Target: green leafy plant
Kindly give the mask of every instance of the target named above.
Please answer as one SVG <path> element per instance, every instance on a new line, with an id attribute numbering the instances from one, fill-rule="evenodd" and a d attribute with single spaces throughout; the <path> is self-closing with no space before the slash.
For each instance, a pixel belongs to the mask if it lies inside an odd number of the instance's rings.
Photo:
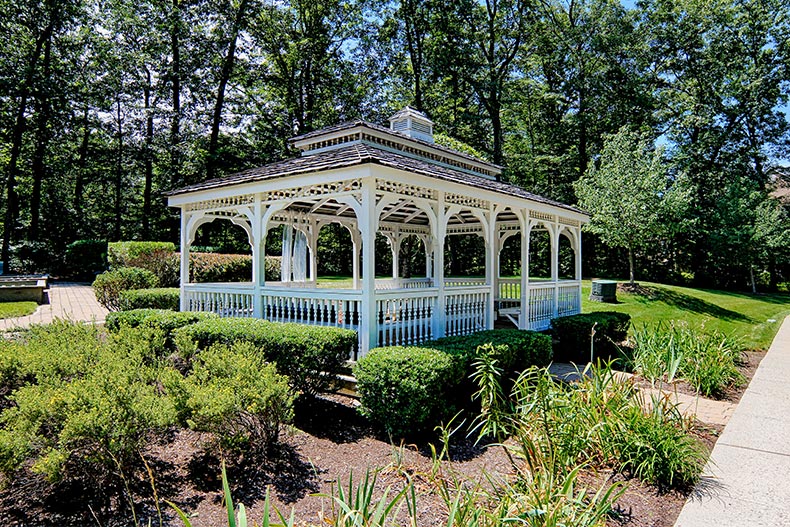
<path id="1" fill-rule="evenodd" d="M 176 347 L 174 339 L 174 333 L 176 329 L 201 321 L 219 318 L 217 314 L 205 312 L 179 312 L 161 309 L 136 309 L 128 311 L 111 312 L 106 316 L 105 327 L 112 332 L 117 332 L 124 328 L 150 328 L 161 331 L 164 342 L 164 350 L 175 351 Z"/>
<path id="2" fill-rule="evenodd" d="M 594 359 L 607 359 L 617 356 L 618 349 L 617 344 L 625 341 L 630 325 L 630 315 L 623 313 L 602 311 L 552 319 L 552 333 L 558 340 L 558 345 L 554 352 L 557 357 L 579 363 L 589 361 L 591 346 L 594 353 Z"/>
<path id="3" fill-rule="evenodd" d="M 353 371 L 358 383 L 357 388 L 360 395 L 360 412 L 380 425 L 389 433 L 398 436 L 431 429 L 453 413 L 454 407 L 451 389 L 459 384 L 463 374 L 459 362 L 450 355 L 435 349 L 415 347 L 389 347 L 374 349 L 358 361 Z"/>
<path id="4" fill-rule="evenodd" d="M 189 425 L 194 429 L 215 432 L 225 446 L 241 448 L 264 452 L 277 442 L 282 425 L 292 420 L 294 395 L 288 384 L 287 378 L 277 373 L 273 364 L 266 363 L 261 353 L 250 343 L 240 342 L 229 347 L 219 344 L 202 351 L 195 359 L 192 374 L 187 378 L 188 406 L 190 413 Z"/>
<path id="5" fill-rule="evenodd" d="M 121 291 L 118 302 L 120 311 L 125 311 L 137 309 L 165 309 L 175 311 L 180 310 L 180 292 L 178 288 L 152 288 L 148 289 L 138 289 Z"/>
<path id="6" fill-rule="evenodd" d="M 105 272 L 97 276 L 92 286 L 97 299 L 103 306 L 112 311 L 117 311 L 121 309 L 120 300 L 120 296 L 123 291 L 138 289 L 155 288 L 159 283 L 157 278 L 152 272 L 145 269 L 134 267 L 124 267 L 114 270 Z"/>
<path id="7" fill-rule="evenodd" d="M 85 239 L 74 241 L 67 246 L 64 255 L 66 271 L 71 275 L 80 278 L 92 278 L 94 274 L 105 270 L 107 266 L 107 258 L 108 246 L 106 241 L 98 240 Z"/>
<path id="8" fill-rule="evenodd" d="M 357 343 L 357 334 L 353 331 L 338 328 L 276 323 L 258 319 L 221 318 L 202 321 L 176 330 L 173 335 L 182 356 L 189 357 L 197 350 L 205 349 L 216 343 L 231 344 L 238 342 L 249 342 L 259 349 L 267 361 L 274 363 L 280 373 L 287 376 L 295 389 L 307 395 L 313 395 L 331 388 Z"/>

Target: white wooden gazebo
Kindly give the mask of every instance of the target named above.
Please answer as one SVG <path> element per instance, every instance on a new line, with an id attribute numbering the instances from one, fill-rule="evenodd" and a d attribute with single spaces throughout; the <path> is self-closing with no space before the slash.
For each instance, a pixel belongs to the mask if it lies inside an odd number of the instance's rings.
<path id="1" fill-rule="evenodd" d="M 185 311 L 211 311 L 224 315 L 350 328 L 359 332 L 359 355 L 376 346 L 414 344 L 448 335 L 461 335 L 492 328 L 497 317 L 507 317 L 521 329 L 546 330 L 552 318 L 581 312 L 581 226 L 590 218 L 580 210 L 530 193 L 517 186 L 500 181 L 501 167 L 433 143 L 432 122 L 423 114 L 407 106 L 390 119 L 390 129 L 363 121 L 348 122 L 293 138 L 292 143 L 302 156 L 176 190 L 169 194 L 169 205 L 181 209 L 181 309 Z M 189 284 L 189 250 L 199 226 L 218 219 L 229 220 L 246 231 L 252 248 L 252 283 Z M 349 230 L 353 244 L 353 286 L 345 289 L 316 288 L 318 232 L 328 223 L 338 223 Z M 444 250 L 446 236 L 473 234 L 481 236 L 486 246 L 486 278 L 445 279 Z M 292 268 L 292 247 L 284 247 L 282 281 L 264 281 L 265 239 L 269 230 L 282 224 L 304 240 L 310 265 L 299 277 Z M 529 235 L 537 230 L 547 230 L 551 248 L 551 280 L 529 281 Z M 398 259 L 402 239 L 414 234 L 422 241 L 426 255 L 426 272 L 423 278 L 400 279 Z M 521 235 L 521 275 L 517 280 L 499 277 L 499 255 L 506 239 Z M 375 238 L 378 232 L 388 238 L 393 262 L 391 279 L 375 279 Z M 558 257 L 561 236 L 567 237 L 574 254 L 573 280 L 559 280 Z"/>

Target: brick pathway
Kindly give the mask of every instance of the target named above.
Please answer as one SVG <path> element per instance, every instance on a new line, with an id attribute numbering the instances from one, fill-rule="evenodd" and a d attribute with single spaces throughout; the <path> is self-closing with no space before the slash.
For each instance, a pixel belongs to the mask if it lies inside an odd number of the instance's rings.
<path id="1" fill-rule="evenodd" d="M 0 320 L 0 332 L 8 331 L 17 327 L 27 327 L 32 324 L 47 324 L 57 318 L 75 321 L 103 321 L 108 311 L 99 304 L 90 285 L 74 283 L 51 283 L 49 290 L 49 303 L 39 306 L 33 314 L 25 316 Z"/>
<path id="2" fill-rule="evenodd" d="M 661 397 L 668 398 L 672 404 L 676 405 L 679 411 L 685 416 L 694 416 L 703 423 L 718 425 L 726 425 L 733 413 L 737 405 L 726 401 L 717 401 L 698 396 L 677 393 L 670 390 L 660 390 L 656 388 L 642 388 L 642 392 L 646 403 L 650 405 L 654 397 Z M 583 368 L 569 363 L 553 363 L 550 368 L 551 373 L 562 380 L 573 381 L 579 379 L 579 371 Z M 617 375 L 625 379 L 630 378 L 630 374 L 619 372 Z"/>

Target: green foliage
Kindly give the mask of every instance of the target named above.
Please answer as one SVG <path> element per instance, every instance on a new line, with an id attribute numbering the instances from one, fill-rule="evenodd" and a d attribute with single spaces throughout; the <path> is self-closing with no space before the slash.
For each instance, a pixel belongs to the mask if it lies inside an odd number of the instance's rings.
<path id="1" fill-rule="evenodd" d="M 396 437 L 432 429 L 451 415 L 454 409 L 452 389 L 458 385 L 464 375 L 459 363 L 450 355 L 435 349 L 415 347 L 386 347 L 372 350 L 358 361 L 353 370 L 358 383 L 357 387 L 360 397 L 362 414 L 381 425 L 386 431 Z"/>
<path id="2" fill-rule="evenodd" d="M 255 346 L 248 342 L 238 342 L 229 347 L 219 344 L 203 350 L 195 359 L 192 374 L 187 378 L 188 406 L 191 413 L 189 424 L 193 429 L 216 432 L 224 446 L 264 451 L 268 449 L 278 440 L 281 427 L 292 419 L 293 414 L 292 405 L 294 397 L 286 377 L 277 373 L 275 367 L 265 361 L 264 356 Z"/>
<path id="3" fill-rule="evenodd" d="M 118 302 L 120 311 L 125 311 L 137 309 L 164 309 L 176 311 L 180 310 L 180 290 L 177 288 L 152 288 L 148 289 L 138 289 L 121 291 Z"/>
<path id="4" fill-rule="evenodd" d="M 689 433 L 688 424 L 676 409 L 664 400 L 652 401 L 651 410 L 645 410 L 645 403 L 631 382 L 618 379 L 609 365 L 586 368 L 579 382 L 568 384 L 554 379 L 548 371 L 535 369 L 524 371 L 515 384 L 508 402 L 497 402 L 498 411 L 484 413 L 478 423 L 481 430 L 500 430 L 504 437 L 510 436 L 514 440 L 504 445 L 520 478 L 531 482 L 535 476 L 535 467 L 554 475 L 571 474 L 579 465 L 589 463 L 598 467 L 609 466 L 664 488 L 686 488 L 698 481 L 706 456 L 703 448 Z M 481 388 L 478 396 L 484 401 L 502 401 L 492 392 L 498 389 L 491 379 L 497 372 L 486 367 L 483 360 L 479 365 L 476 377 Z"/>
<path id="5" fill-rule="evenodd" d="M 630 315 L 618 312 L 600 311 L 600 312 L 580 314 L 552 319 L 552 332 L 559 341 L 556 356 L 579 363 L 590 360 L 591 346 L 591 338 L 593 343 L 593 360 L 597 358 L 609 358 L 617 355 L 617 344 L 625 341 L 630 324 Z"/>
<path id="6" fill-rule="evenodd" d="M 177 329 L 203 320 L 218 318 L 217 314 L 204 312 L 177 312 L 159 309 L 137 309 L 128 311 L 113 312 L 109 313 L 106 319 L 105 326 L 109 331 L 117 333 L 123 328 L 150 328 L 160 331 L 164 339 L 164 347 L 162 351 L 168 350 L 172 351 L 176 349 L 173 332 Z"/>
<path id="7" fill-rule="evenodd" d="M 221 318 L 202 321 L 176 330 L 174 338 L 183 356 L 190 356 L 196 348 L 204 350 L 217 343 L 231 345 L 237 342 L 248 342 L 260 349 L 267 361 L 276 364 L 278 372 L 287 376 L 295 389 L 307 395 L 314 395 L 331 387 L 357 343 L 356 332 L 338 328 L 276 323 L 258 319 Z"/>
<path id="8" fill-rule="evenodd" d="M 107 259 L 111 270 L 117 269 L 122 267 L 139 266 L 139 261 L 149 256 L 162 252 L 173 253 L 176 249 L 174 244 L 170 242 L 142 241 L 124 241 L 120 242 L 111 242 L 107 244 Z"/>
<path id="9" fill-rule="evenodd" d="M 97 299 L 103 306 L 112 311 L 116 311 L 121 309 L 120 302 L 120 294 L 124 291 L 138 289 L 148 289 L 158 287 L 158 279 L 152 272 L 145 269 L 134 267 L 122 267 L 111 271 L 107 271 L 98 275 L 92 285 L 95 294 Z"/>
<path id="10" fill-rule="evenodd" d="M 498 367 L 508 375 L 519 372 L 531 366 L 543 367 L 548 366 L 552 358 L 551 337 L 539 333 L 514 329 L 498 329 L 477 332 L 469 335 L 456 337 L 446 337 L 429 342 L 422 346 L 442 350 L 460 358 L 464 366 L 464 370 L 471 374 L 472 366 L 478 347 L 488 344 L 493 345 L 493 357 L 497 362 Z"/>
<path id="11" fill-rule="evenodd" d="M 252 260 L 250 255 L 232 254 L 198 253 L 190 253 L 190 281 L 199 283 L 216 282 L 239 282 L 252 281 Z"/>
<path id="12" fill-rule="evenodd" d="M 108 244 L 104 241 L 86 239 L 88 240 L 77 240 L 66 246 L 64 256 L 66 271 L 70 274 L 79 277 L 92 277 L 94 273 L 100 272 L 106 269 L 107 263 Z"/>
<path id="13" fill-rule="evenodd" d="M 0 413 L 0 468 L 7 473 L 13 472 L 29 459 L 33 459 L 32 470 L 43 474 L 53 482 L 62 479 L 74 471 L 84 471 L 84 476 L 94 477 L 98 473 L 112 474 L 126 469 L 149 432 L 163 428 L 175 422 L 176 410 L 172 401 L 161 389 L 162 369 L 151 355 L 151 332 L 125 332 L 109 338 L 97 338 L 96 329 L 68 323 L 57 323 L 49 327 L 37 327 L 25 336 L 25 341 L 12 348 L 17 355 L 19 371 L 25 381 L 9 396 L 14 405 Z"/>
<path id="14" fill-rule="evenodd" d="M 682 323 L 659 323 L 654 326 L 643 325 L 635 328 L 633 336 L 633 349 L 627 356 L 628 365 L 632 369 L 652 382 L 661 381 L 671 382 L 677 377 L 681 377 L 688 381 L 703 396 L 721 396 L 727 387 L 743 382 L 744 378 L 737 367 L 741 360 L 741 344 L 738 340 L 716 331 L 706 331 L 702 328 L 694 328 Z"/>

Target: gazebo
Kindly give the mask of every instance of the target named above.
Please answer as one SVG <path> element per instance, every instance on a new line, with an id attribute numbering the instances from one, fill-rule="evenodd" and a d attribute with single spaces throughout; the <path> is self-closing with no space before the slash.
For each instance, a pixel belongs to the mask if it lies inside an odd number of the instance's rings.
<path id="1" fill-rule="evenodd" d="M 581 227 L 590 217 L 576 208 L 538 196 L 500 179 L 501 167 L 433 142 L 433 123 L 426 115 L 408 106 L 391 117 L 389 128 L 358 120 L 318 130 L 290 139 L 301 156 L 175 190 L 169 194 L 169 205 L 181 209 L 181 311 L 212 311 L 223 315 L 349 328 L 359 332 L 358 356 L 377 346 L 418 344 L 441 336 L 463 335 L 492 327 L 498 317 L 510 320 L 520 329 L 548 329 L 552 318 L 581 312 Z M 252 250 L 252 281 L 247 283 L 189 284 L 189 250 L 199 226 L 222 218 L 246 230 Z M 353 279 L 345 289 L 317 288 L 319 230 L 331 222 L 349 229 L 353 246 Z M 485 278 L 445 278 L 445 241 L 448 235 L 477 234 L 485 241 Z M 529 275 L 529 244 L 531 234 L 541 229 L 549 233 L 551 279 L 531 282 Z M 403 278 L 398 276 L 401 241 L 412 234 L 418 237 L 424 247 L 426 264 L 425 277 Z M 281 281 L 264 280 L 265 239 L 270 228 L 285 226 Z M 499 278 L 499 255 L 507 238 L 521 236 L 520 278 Z M 392 278 L 375 279 L 375 238 L 379 233 L 387 237 L 392 255 Z M 567 238 L 573 251 L 573 279 L 560 280 L 558 258 L 561 237 Z"/>

